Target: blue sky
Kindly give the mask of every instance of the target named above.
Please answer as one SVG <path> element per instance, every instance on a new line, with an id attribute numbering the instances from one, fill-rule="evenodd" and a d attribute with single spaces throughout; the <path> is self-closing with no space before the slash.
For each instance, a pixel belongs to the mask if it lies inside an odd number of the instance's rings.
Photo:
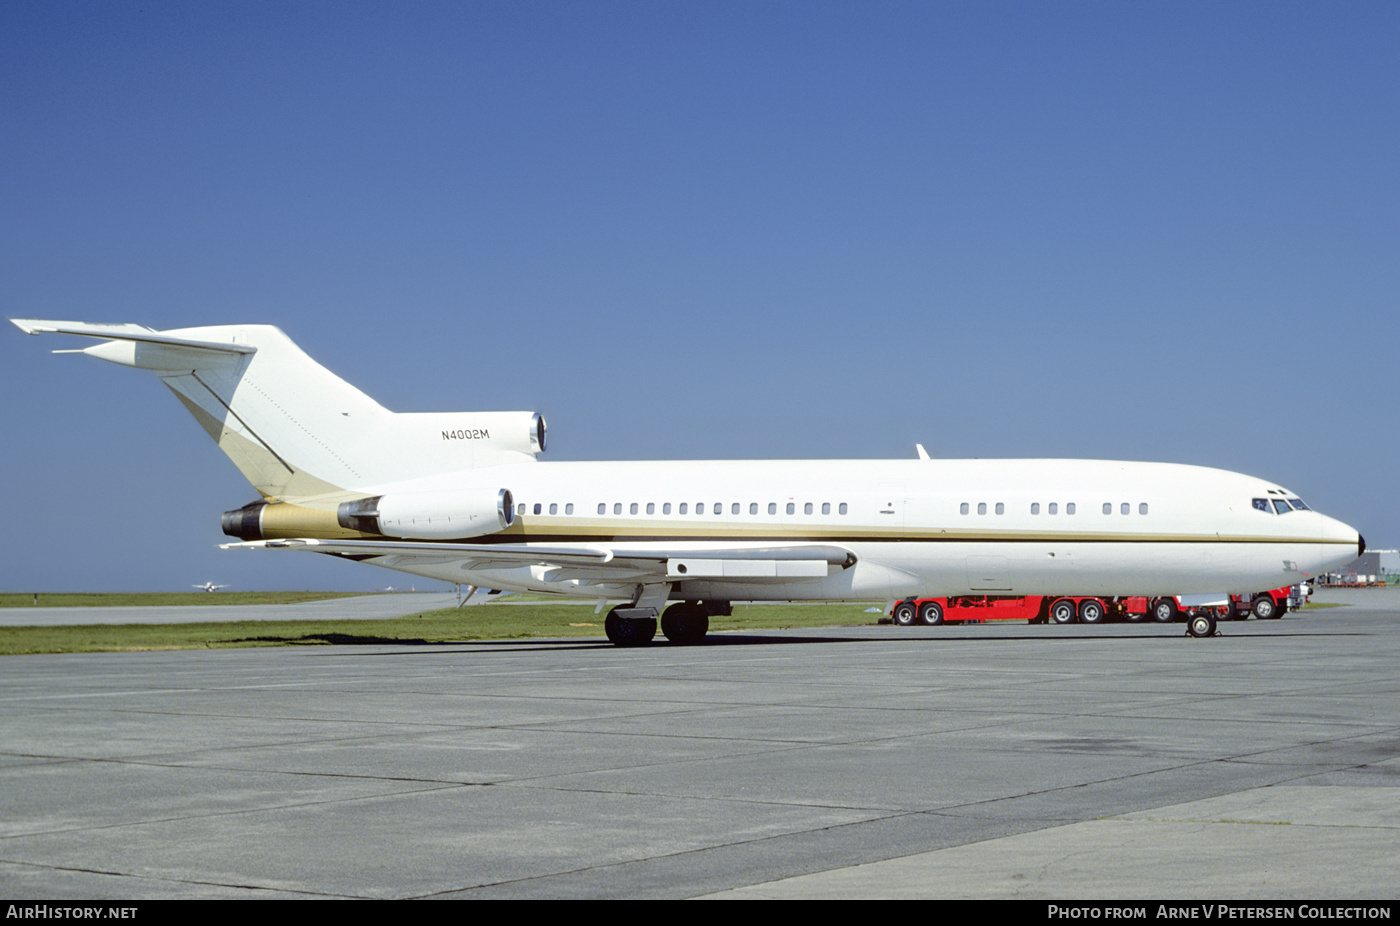
<path id="1" fill-rule="evenodd" d="M 6 316 L 134 322 L 160 328 L 233 323 L 274 323 L 325 364 L 395 411 L 539 409 L 551 423 L 549 459 L 909 457 L 917 440 L 942 457 L 1084 457 L 1192 462 L 1270 477 L 1361 530 L 1373 547 L 1400 545 L 1393 410 L 1400 268 L 1400 6 L 1393 3 L 848 2 L 138 3 L 56 1 L 0 3 L 0 300 Z M 143 373 L 47 351 L 80 344 L 0 333 L 8 529 L 0 590 L 180 589 L 209 579 L 242 588 L 362 588 L 406 584 L 406 576 L 308 556 L 219 551 L 219 515 L 256 495 L 162 385 Z"/>

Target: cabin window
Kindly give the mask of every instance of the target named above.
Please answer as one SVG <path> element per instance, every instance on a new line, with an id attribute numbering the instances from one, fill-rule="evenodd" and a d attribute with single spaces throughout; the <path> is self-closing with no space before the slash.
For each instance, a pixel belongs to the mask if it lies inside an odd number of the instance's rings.
<path id="1" fill-rule="evenodd" d="M 758 503 L 752 501 L 749 506 L 749 514 L 754 515 L 758 514 Z"/>
<path id="2" fill-rule="evenodd" d="M 961 503 L 959 508 L 960 514 L 965 515 L 969 514 L 970 507 L 968 502 Z"/>
<path id="3" fill-rule="evenodd" d="M 1000 515 L 1004 515 L 1004 503 L 997 502 L 995 506 L 995 514 Z"/>
<path id="4" fill-rule="evenodd" d="M 1049 503 L 1047 507 L 1047 511 L 1049 515 L 1056 515 L 1058 512 L 1058 503 Z"/>
<path id="5" fill-rule="evenodd" d="M 639 507 L 638 503 L 634 502 L 629 504 L 629 514 L 635 515 L 639 513 Z"/>
<path id="6" fill-rule="evenodd" d="M 1040 512 L 1040 505 L 1037 501 L 1037 503 L 1032 503 L 1030 507 L 1030 513 L 1033 515 L 1038 515 Z"/>
<path id="7" fill-rule="evenodd" d="M 655 503 L 650 503 L 650 502 L 646 504 L 646 514 L 651 515 L 655 515 Z"/>
<path id="8" fill-rule="evenodd" d="M 731 510 L 731 515 L 739 515 L 741 510 L 741 504 L 736 502 L 737 503 L 732 503 Z"/>
<path id="9" fill-rule="evenodd" d="M 771 503 L 771 501 L 768 505 L 768 515 L 775 515 L 777 512 L 777 508 L 776 503 Z"/>
<path id="10" fill-rule="evenodd" d="M 599 503 L 597 507 L 597 513 L 600 515 L 604 515 L 606 512 L 606 503 Z"/>
<path id="11" fill-rule="evenodd" d="M 558 512 L 558 507 L 557 503 L 551 503 L 549 507 L 549 513 L 552 515 L 556 515 Z"/>
<path id="12" fill-rule="evenodd" d="M 1130 503 L 1125 502 L 1121 503 L 1120 510 L 1121 515 L 1129 515 L 1131 508 Z"/>
<path id="13" fill-rule="evenodd" d="M 813 503 L 809 502 L 804 504 L 804 514 L 809 515 L 813 514 Z"/>
<path id="14" fill-rule="evenodd" d="M 567 503 L 565 507 L 565 515 L 572 515 L 574 512 L 574 503 Z"/>
<path id="15" fill-rule="evenodd" d="M 622 512 L 622 507 L 621 503 L 614 503 L 613 511 L 614 515 L 620 515 Z"/>
<path id="16" fill-rule="evenodd" d="M 795 514 L 795 503 L 789 502 L 786 506 L 786 514 L 791 515 Z"/>
<path id="17" fill-rule="evenodd" d="M 722 503 L 714 503 L 713 510 L 713 514 L 718 515 L 722 515 L 723 511 L 723 507 Z M 736 510 L 737 512 L 737 505 Z"/>
<path id="18" fill-rule="evenodd" d="M 667 515 L 671 514 L 671 503 L 664 503 L 662 509 L 663 515 Z"/>
<path id="19" fill-rule="evenodd" d="M 1148 503 L 1139 503 L 1139 515 L 1147 515 L 1149 510 Z"/>
<path id="20" fill-rule="evenodd" d="M 987 506 L 985 502 L 979 502 L 977 508 L 977 513 L 980 515 L 985 515 L 987 512 Z"/>
<path id="21" fill-rule="evenodd" d="M 1075 515 L 1075 503 L 1066 503 L 1066 515 Z"/>
<path id="22" fill-rule="evenodd" d="M 841 515 L 846 515 L 848 510 L 847 503 L 839 503 L 838 512 Z"/>
<path id="23" fill-rule="evenodd" d="M 688 503 L 679 503 L 678 513 L 681 515 L 686 515 L 688 510 Z"/>
<path id="24" fill-rule="evenodd" d="M 1112 511 L 1112 503 L 1103 503 L 1102 511 L 1104 515 L 1111 515 Z"/>
<path id="25" fill-rule="evenodd" d="M 830 515 L 830 503 L 824 502 L 821 507 L 821 514 L 826 515 Z"/>

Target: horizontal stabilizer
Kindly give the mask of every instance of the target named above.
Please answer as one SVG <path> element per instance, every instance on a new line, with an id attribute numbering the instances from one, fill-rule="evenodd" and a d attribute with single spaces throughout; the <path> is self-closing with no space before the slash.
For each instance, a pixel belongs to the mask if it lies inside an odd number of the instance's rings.
<path id="1" fill-rule="evenodd" d="M 23 319 L 10 320 L 27 334 L 34 335 L 56 333 L 114 340 L 128 341 L 237 354 L 252 354 L 258 349 L 252 345 L 215 342 L 175 336 L 135 324 L 97 324 L 78 322 Z"/>

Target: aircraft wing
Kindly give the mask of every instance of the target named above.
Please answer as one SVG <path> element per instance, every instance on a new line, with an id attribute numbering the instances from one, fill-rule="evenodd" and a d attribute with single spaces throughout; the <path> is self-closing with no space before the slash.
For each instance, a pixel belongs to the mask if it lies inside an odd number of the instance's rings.
<path id="1" fill-rule="evenodd" d="M 753 580 L 826 577 L 830 565 L 846 569 L 857 561 L 853 551 L 835 544 L 670 544 L 660 543 L 548 545 L 525 544 L 477 544 L 360 540 L 327 540 L 307 538 L 252 541 L 221 545 L 225 549 L 293 549 L 359 558 L 390 557 L 427 564 L 460 563 L 467 569 L 485 569 L 515 566 L 539 566 L 553 569 L 550 580 L 627 581 L 712 578 Z"/>

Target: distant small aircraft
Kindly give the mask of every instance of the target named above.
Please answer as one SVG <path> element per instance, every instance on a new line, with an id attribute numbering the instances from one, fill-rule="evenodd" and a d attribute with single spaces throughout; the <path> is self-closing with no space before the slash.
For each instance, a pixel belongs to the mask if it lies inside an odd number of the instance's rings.
<path id="1" fill-rule="evenodd" d="M 223 588 L 230 587 L 227 585 L 217 585 L 210 582 L 208 582 L 201 584 L 196 584 L 192 587 L 198 588 L 211 593 Z"/>

